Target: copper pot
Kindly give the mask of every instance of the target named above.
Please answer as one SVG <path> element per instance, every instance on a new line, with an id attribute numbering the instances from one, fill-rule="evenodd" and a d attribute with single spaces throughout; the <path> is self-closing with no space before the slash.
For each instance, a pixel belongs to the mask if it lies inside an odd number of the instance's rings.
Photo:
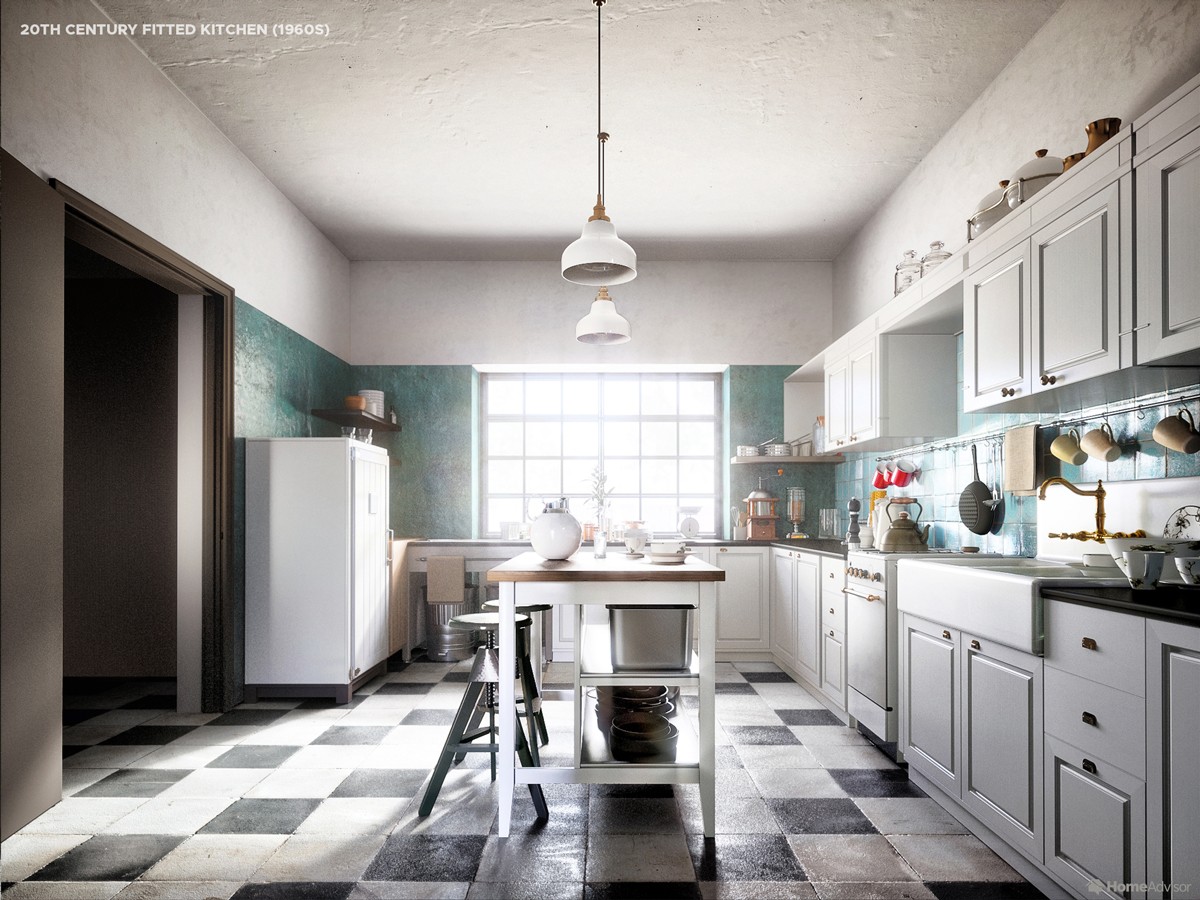
<path id="1" fill-rule="evenodd" d="M 1090 154 L 1112 137 L 1119 131 L 1122 119 L 1117 118 L 1103 118 L 1090 123 L 1085 126 L 1085 132 L 1088 136 L 1088 144 L 1084 152 L 1085 156 Z"/>
<path id="2" fill-rule="evenodd" d="M 1078 162 L 1083 159 L 1086 154 L 1085 152 L 1079 152 L 1063 157 L 1063 171 L 1065 172 Z"/>

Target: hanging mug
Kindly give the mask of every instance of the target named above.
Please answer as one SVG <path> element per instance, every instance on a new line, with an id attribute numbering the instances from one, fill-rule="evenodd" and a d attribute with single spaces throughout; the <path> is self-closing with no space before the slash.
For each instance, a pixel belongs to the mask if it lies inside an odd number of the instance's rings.
<path id="1" fill-rule="evenodd" d="M 1108 462 L 1112 462 L 1119 458 L 1122 450 L 1116 440 L 1110 425 L 1106 422 L 1099 427 L 1085 434 L 1080 440 L 1080 447 L 1092 458 Z"/>
<path id="2" fill-rule="evenodd" d="M 1155 441 L 1166 448 L 1189 454 L 1200 452 L 1200 434 L 1195 427 L 1195 422 L 1188 408 L 1182 408 L 1177 415 L 1164 417 L 1154 428 L 1152 435 Z"/>
<path id="3" fill-rule="evenodd" d="M 1086 462 L 1088 455 L 1080 446 L 1078 430 L 1070 429 L 1067 433 L 1061 434 L 1052 441 L 1050 448 L 1052 454 L 1060 460 L 1074 466 L 1079 466 Z"/>

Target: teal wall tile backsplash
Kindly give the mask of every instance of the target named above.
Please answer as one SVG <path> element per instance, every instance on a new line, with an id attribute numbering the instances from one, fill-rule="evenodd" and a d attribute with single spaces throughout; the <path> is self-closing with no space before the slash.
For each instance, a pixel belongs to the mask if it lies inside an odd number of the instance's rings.
<path id="1" fill-rule="evenodd" d="M 796 366 L 732 366 L 727 370 L 728 402 L 726 409 L 731 457 L 739 445 L 756 445 L 769 440 L 782 440 L 784 436 L 784 379 L 795 371 Z M 775 533 L 781 538 L 792 530 L 786 518 L 786 495 L 788 486 L 805 488 L 806 520 L 801 529 L 814 536 L 818 533 L 818 509 L 832 506 L 835 498 L 834 465 L 761 462 L 751 465 L 730 465 L 729 504 L 745 511 L 744 497 L 757 488 L 761 475 L 763 489 L 780 500 L 775 508 L 780 516 Z"/>

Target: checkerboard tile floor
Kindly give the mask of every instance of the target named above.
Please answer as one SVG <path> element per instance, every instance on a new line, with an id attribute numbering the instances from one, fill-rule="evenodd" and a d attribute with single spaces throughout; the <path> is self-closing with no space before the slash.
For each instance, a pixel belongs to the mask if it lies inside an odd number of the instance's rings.
<path id="1" fill-rule="evenodd" d="M 400 664 L 359 691 L 346 707 L 324 700 L 265 700 L 221 714 L 177 715 L 171 682 L 69 683 L 64 704 L 64 800 L 0 845 L 0 875 L 5 900 L 40 898 L 370 900 L 374 898 L 527 898 L 531 900 L 618 900 L 622 898 L 974 898 L 1038 898 L 1042 895 L 908 781 L 906 773 L 821 706 L 806 690 L 770 663 L 718 664 L 717 836 L 703 838 L 698 790 L 689 786 L 547 785 L 550 820 L 537 822 L 527 793 L 517 793 L 511 838 L 496 837 L 495 795 L 486 754 L 471 754 L 448 776 L 431 816 L 419 818 L 416 808 L 463 691 L 468 665 L 419 662 Z M 541 751 L 544 764 L 567 764 L 571 756 L 571 703 L 551 700 L 544 705 L 552 742 Z M 547 687 L 569 688 L 571 667 L 560 662 L 547 670 Z M 683 715 L 695 715 L 695 696 L 682 696 Z"/>

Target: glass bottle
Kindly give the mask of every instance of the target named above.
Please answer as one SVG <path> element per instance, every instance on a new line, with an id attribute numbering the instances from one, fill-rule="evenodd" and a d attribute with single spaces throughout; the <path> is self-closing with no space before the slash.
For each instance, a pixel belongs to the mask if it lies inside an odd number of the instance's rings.
<path id="1" fill-rule="evenodd" d="M 904 251 L 902 262 L 896 265 L 894 292 L 897 295 L 917 281 L 921 273 L 921 263 L 915 250 Z"/>
<path id="2" fill-rule="evenodd" d="M 924 276 L 941 264 L 952 255 L 949 251 L 944 250 L 944 243 L 940 241 L 935 241 L 930 243 L 930 250 L 921 260 L 921 276 Z"/>

